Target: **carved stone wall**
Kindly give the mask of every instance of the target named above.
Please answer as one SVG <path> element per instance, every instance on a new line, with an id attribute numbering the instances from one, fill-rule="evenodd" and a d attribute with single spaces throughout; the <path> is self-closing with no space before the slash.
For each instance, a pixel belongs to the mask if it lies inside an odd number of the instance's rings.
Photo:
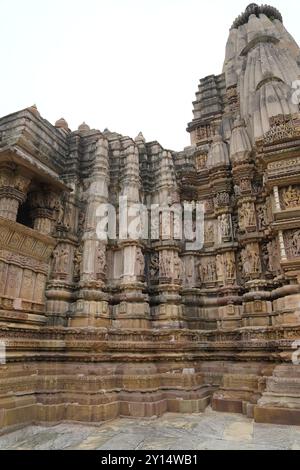
<path id="1" fill-rule="evenodd" d="M 146 142 L 142 132 L 134 139 L 106 130 L 100 133 L 84 123 L 72 132 L 63 118 L 51 125 L 32 107 L 0 119 L 0 336 L 7 348 L 6 366 L 0 365 L 0 427 L 7 428 L 36 421 L 99 421 L 117 416 L 157 416 L 167 411 L 200 412 L 210 403 L 215 410 L 241 412 L 260 421 L 300 424 L 300 374 L 294 347 L 300 336 L 300 123 L 299 106 L 293 102 L 291 85 L 299 76 L 299 48 L 283 27 L 281 15 L 271 7 L 251 4 L 230 30 L 223 73 L 201 79 L 194 104 L 194 119 L 188 126 L 192 144 L 181 152 L 166 151 L 158 142 Z M 113 220 L 108 237 L 103 236 L 106 214 Z M 182 226 L 184 205 L 191 208 L 189 222 Z M 135 210 L 144 212 L 138 225 Z M 128 222 L 125 233 L 120 233 L 125 218 Z M 197 207 L 204 207 L 198 220 Z"/>

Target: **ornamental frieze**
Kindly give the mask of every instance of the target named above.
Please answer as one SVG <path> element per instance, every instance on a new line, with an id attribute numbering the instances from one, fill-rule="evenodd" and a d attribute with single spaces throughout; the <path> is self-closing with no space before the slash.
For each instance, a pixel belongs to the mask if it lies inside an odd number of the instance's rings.
<path id="1" fill-rule="evenodd" d="M 46 262 L 49 260 L 55 244 L 55 240 L 50 237 L 43 236 L 37 232 L 14 222 L 0 218 L 0 249 L 5 250 L 11 250 L 25 256 L 27 256 Z"/>

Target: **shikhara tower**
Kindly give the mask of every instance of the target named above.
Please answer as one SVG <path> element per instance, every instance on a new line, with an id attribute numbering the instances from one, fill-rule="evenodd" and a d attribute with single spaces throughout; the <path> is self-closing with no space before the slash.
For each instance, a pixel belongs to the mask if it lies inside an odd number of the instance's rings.
<path id="1" fill-rule="evenodd" d="M 6 344 L 6 365 L 0 365 L 0 428 L 10 428 L 31 422 L 68 420 L 94 422 L 119 416 L 155 416 L 168 411 L 189 412 L 202 411 L 210 401 L 216 410 L 240 412 L 255 417 L 256 421 L 300 424 L 300 369 L 296 343 L 300 338 L 300 118 L 299 111 L 300 49 L 283 25 L 281 14 L 274 7 L 251 4 L 232 26 L 227 44 L 223 73 L 201 79 L 194 106 L 194 119 L 188 126 L 192 145 L 178 153 L 163 149 L 158 142 L 146 142 L 141 132 L 134 140 L 109 131 L 92 130 L 84 123 L 73 133 L 62 118 L 54 126 L 41 117 L 35 106 L 0 119 L 0 340 Z M 115 207 L 120 219 L 119 197 L 126 196 L 129 203 L 159 204 L 195 201 L 205 203 L 205 241 L 202 250 L 185 251 L 185 244 L 174 237 L 164 238 L 158 226 L 158 239 L 102 241 L 97 238 L 97 207 L 109 203 Z"/>

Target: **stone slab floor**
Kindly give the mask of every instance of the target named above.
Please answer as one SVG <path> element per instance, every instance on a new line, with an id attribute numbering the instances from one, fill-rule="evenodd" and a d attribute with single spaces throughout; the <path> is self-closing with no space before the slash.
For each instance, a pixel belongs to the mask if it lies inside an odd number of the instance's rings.
<path id="1" fill-rule="evenodd" d="M 258 424 L 241 415 L 216 413 L 209 408 L 203 414 L 183 415 L 169 413 L 158 419 L 119 419 L 96 426 L 71 424 L 63 424 L 52 426 L 32 426 L 4 435 L 0 437 L 0 450 L 53 450 L 58 449 L 107 450 L 242 450 L 300 450 L 300 427 Z"/>

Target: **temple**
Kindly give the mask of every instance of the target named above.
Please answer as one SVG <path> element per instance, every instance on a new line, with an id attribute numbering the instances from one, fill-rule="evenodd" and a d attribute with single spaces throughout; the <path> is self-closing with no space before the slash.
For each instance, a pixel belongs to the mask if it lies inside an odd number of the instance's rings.
<path id="1" fill-rule="evenodd" d="M 184 413 L 202 412 L 209 404 L 217 411 L 243 413 L 259 422 L 300 425 L 300 110 L 300 49 L 284 26 L 281 14 L 274 7 L 251 4 L 230 28 L 222 74 L 205 77 L 200 82 L 193 107 L 193 120 L 187 125 L 192 144 L 181 152 L 166 150 L 157 142 L 145 142 L 142 132 L 134 139 L 112 132 L 91 129 L 84 123 L 72 132 L 63 118 L 51 125 L 33 106 L 0 119 L 0 342 L 5 352 L 0 371 L 0 433 L 31 423 L 68 421 L 81 422 L 98 422 L 119 416 L 148 417 L 159 416 L 168 411 Z M 204 239 L 202 245 L 193 249 L 171 229 L 167 237 L 161 229 L 163 217 L 159 216 L 156 236 L 109 238 L 99 238 L 99 206 L 116 208 L 116 228 L 124 215 L 121 202 L 125 199 L 133 206 L 198 204 L 204 207 Z"/>

